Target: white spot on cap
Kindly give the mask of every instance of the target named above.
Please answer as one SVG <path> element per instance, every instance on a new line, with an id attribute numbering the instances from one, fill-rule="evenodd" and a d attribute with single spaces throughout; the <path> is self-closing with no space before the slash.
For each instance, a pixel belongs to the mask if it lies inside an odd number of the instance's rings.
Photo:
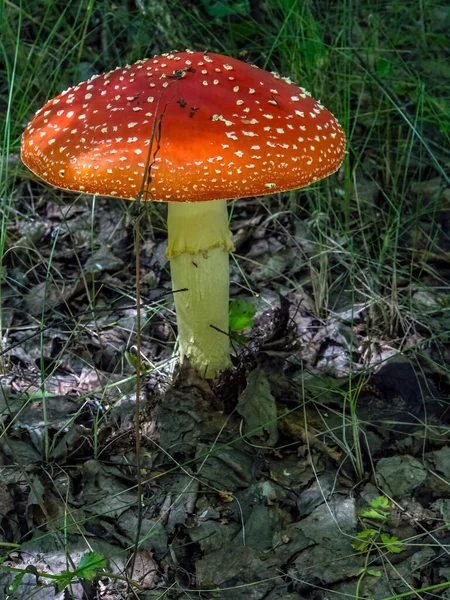
<path id="1" fill-rule="evenodd" d="M 238 138 L 235 134 L 235 132 L 226 132 L 226 136 L 232 139 L 237 140 Z"/>
<path id="2" fill-rule="evenodd" d="M 224 122 L 226 126 L 230 126 L 234 124 L 233 122 L 224 118 L 223 115 L 215 114 L 211 117 L 212 122 L 213 121 L 220 121 Z"/>

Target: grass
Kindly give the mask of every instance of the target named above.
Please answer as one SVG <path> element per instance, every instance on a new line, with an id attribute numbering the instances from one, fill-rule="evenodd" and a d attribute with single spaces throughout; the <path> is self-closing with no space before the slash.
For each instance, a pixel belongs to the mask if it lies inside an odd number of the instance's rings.
<path id="1" fill-rule="evenodd" d="M 19 364 L 33 373 L 21 386 L 28 389 L 28 406 L 42 395 L 46 429 L 51 416 L 51 393 L 71 393 L 54 387 L 55 376 L 68 355 L 77 373 L 84 369 L 99 373 L 98 382 L 79 398 L 93 415 L 92 457 L 101 457 L 111 441 L 102 439 L 102 425 L 119 414 L 117 388 L 129 395 L 135 381 L 136 356 L 123 350 L 133 345 L 136 333 L 134 277 L 100 283 L 81 266 L 87 254 L 115 243 L 123 223 L 125 260 L 129 265 L 133 256 L 132 230 L 137 215 L 127 202 L 98 200 L 92 205 L 82 198 L 72 205 L 73 196 L 37 183 L 19 162 L 20 136 L 29 118 L 52 96 L 95 73 L 175 48 L 207 49 L 246 59 L 290 77 L 305 87 L 340 119 L 348 135 L 348 152 L 341 172 L 304 190 L 272 196 L 247 206 L 237 201 L 232 210 L 237 217 L 252 211 L 265 217 L 255 226 L 297 248 L 297 264 L 276 264 L 266 285 L 284 294 L 306 290 L 316 322 L 325 323 L 346 310 L 351 312 L 350 326 L 364 333 L 367 350 L 360 370 L 348 369 L 346 391 L 335 389 L 331 380 L 325 380 L 321 390 L 302 389 L 308 403 L 333 413 L 334 425 L 324 418 L 325 439 L 335 440 L 352 462 L 360 480 L 366 476 L 360 449 L 366 444 L 357 410 L 362 383 L 388 355 L 376 349 L 389 347 L 448 383 L 450 371 L 446 351 L 450 326 L 449 265 L 450 259 L 449 196 L 450 99 L 447 36 L 450 13 L 445 1 L 378 2 L 269 0 L 257 11 L 258 2 L 202 0 L 188 4 L 166 0 L 130 3 L 101 0 L 0 1 L 0 120 L 2 147 L 0 166 L 1 225 L 0 230 L 0 289 L 1 369 L 8 386 L 18 366 L 8 350 L 17 341 L 23 345 L 27 336 L 38 336 L 26 346 L 35 364 Z M 144 350 L 152 362 L 142 367 L 155 378 L 171 358 L 175 334 L 167 289 L 156 290 L 141 272 L 143 298 L 152 300 L 143 312 Z M 141 221 L 141 263 L 162 274 L 168 269 L 161 257 L 165 215 L 161 207 L 147 206 Z M 251 279 L 254 259 L 238 252 L 234 257 L 237 282 L 233 292 L 261 292 L 265 286 Z M 46 432 L 36 448 L 51 463 L 56 442 Z M 35 296 L 39 285 L 43 300 L 27 315 L 21 298 Z M 62 203 L 67 218 L 47 216 L 46 207 Z M 328 393 L 340 396 L 341 412 L 321 401 Z M 72 261 L 73 279 L 65 282 L 66 260 Z M 0 431 L 0 440 L 8 441 L 12 423 Z M 110 382 L 102 381 L 101 372 L 110 372 Z M 362 304 L 365 308 L 363 321 L 357 316 Z M 65 248 L 68 260 L 54 251 Z M 62 536 L 61 547 L 71 553 Z"/>

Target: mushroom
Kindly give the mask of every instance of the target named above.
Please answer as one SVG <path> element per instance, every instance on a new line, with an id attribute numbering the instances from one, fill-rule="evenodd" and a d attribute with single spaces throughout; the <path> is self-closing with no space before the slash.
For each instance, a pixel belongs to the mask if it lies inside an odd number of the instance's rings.
<path id="1" fill-rule="evenodd" d="M 233 250 L 226 205 L 226 199 L 261 195 L 304 187 L 335 172 L 341 164 L 345 149 L 345 134 L 335 117 L 303 89 L 287 79 L 232 58 L 212 53 L 185 51 L 158 56 L 96 76 L 65 91 L 38 110 L 23 134 L 21 153 L 24 164 L 39 177 L 57 187 L 88 194 L 168 202 L 168 247 L 166 255 L 170 261 L 173 290 L 187 289 L 175 294 L 181 361 L 185 356 L 204 377 L 211 378 L 230 366 L 230 345 L 228 331 L 229 278 L 229 252 Z"/>

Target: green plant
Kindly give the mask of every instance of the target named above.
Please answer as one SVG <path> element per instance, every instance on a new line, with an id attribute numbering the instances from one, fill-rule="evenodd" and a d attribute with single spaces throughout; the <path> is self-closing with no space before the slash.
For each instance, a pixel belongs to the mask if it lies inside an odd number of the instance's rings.
<path id="1" fill-rule="evenodd" d="M 392 504 L 386 496 L 378 496 L 368 502 L 367 508 L 358 509 L 358 517 L 378 522 L 379 526 L 376 528 L 371 527 L 365 528 L 357 534 L 356 539 L 352 544 L 353 548 L 360 552 L 370 552 L 375 549 L 382 550 L 393 553 L 398 553 L 404 550 L 405 546 L 394 536 L 389 536 L 381 530 L 391 515 Z"/>
<path id="2" fill-rule="evenodd" d="M 405 548 L 404 544 L 401 543 L 397 537 L 382 533 L 379 529 L 369 528 L 357 534 L 357 541 L 353 542 L 352 545 L 355 550 L 365 553 L 369 553 L 375 550 L 380 551 L 386 551 L 392 553 L 401 553 Z"/>
<path id="3" fill-rule="evenodd" d="M 41 578 L 46 579 L 50 579 L 56 587 L 58 592 L 62 591 L 72 583 L 79 581 L 91 581 L 101 573 L 106 568 L 106 559 L 102 554 L 95 552 L 90 552 L 83 554 L 77 567 L 72 570 L 65 570 L 58 574 L 52 574 L 39 571 L 31 566 L 26 569 L 19 569 L 3 565 L 6 569 L 17 573 L 13 581 L 9 586 L 9 591 L 14 592 L 20 587 L 26 574 L 31 573 L 35 575 L 37 581 Z M 110 577 L 115 575 L 108 574 Z"/>
<path id="4" fill-rule="evenodd" d="M 58 590 L 59 592 L 70 585 L 74 579 L 92 581 L 106 566 L 106 559 L 102 554 L 95 552 L 89 552 L 82 556 L 78 565 L 74 570 L 67 570 L 60 573 L 56 582 Z"/>
<path id="5" fill-rule="evenodd" d="M 256 309 L 253 304 L 243 299 L 236 299 L 231 302 L 229 306 L 229 326 L 230 334 L 233 340 L 239 343 L 246 343 L 247 339 L 246 336 L 242 335 L 240 332 L 251 329 L 254 323 L 254 317 L 256 313 Z"/>
<path id="6" fill-rule="evenodd" d="M 358 517 L 378 523 L 378 527 L 367 526 L 357 534 L 352 546 L 356 551 L 365 555 L 365 564 L 359 575 L 356 590 L 356 598 L 360 597 L 359 592 L 364 577 L 368 575 L 377 577 L 381 576 L 381 572 L 378 568 L 374 568 L 371 563 L 372 554 L 382 555 L 387 553 L 396 554 L 400 553 L 405 550 L 405 544 L 400 541 L 397 536 L 392 536 L 384 532 L 383 530 L 391 514 L 392 505 L 387 497 L 383 496 L 378 496 L 368 502 L 368 507 L 358 510 Z"/>

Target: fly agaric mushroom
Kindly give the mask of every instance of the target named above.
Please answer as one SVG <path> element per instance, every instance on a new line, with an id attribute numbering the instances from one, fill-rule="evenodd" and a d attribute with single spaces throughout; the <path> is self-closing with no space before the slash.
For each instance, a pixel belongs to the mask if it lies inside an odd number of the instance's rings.
<path id="1" fill-rule="evenodd" d="M 228 332 L 229 278 L 229 252 L 233 250 L 225 199 L 261 195 L 304 187 L 335 172 L 341 164 L 345 149 L 345 135 L 337 119 L 307 92 L 287 79 L 235 59 L 216 54 L 186 51 L 158 56 L 92 78 L 63 92 L 39 110 L 24 132 L 21 152 L 23 162 L 39 177 L 57 187 L 89 194 L 168 202 L 168 247 L 166 255 L 170 260 L 173 290 L 186 290 L 175 294 L 181 361 L 186 356 L 200 373 L 209 379 L 230 366 L 230 348 Z"/>

